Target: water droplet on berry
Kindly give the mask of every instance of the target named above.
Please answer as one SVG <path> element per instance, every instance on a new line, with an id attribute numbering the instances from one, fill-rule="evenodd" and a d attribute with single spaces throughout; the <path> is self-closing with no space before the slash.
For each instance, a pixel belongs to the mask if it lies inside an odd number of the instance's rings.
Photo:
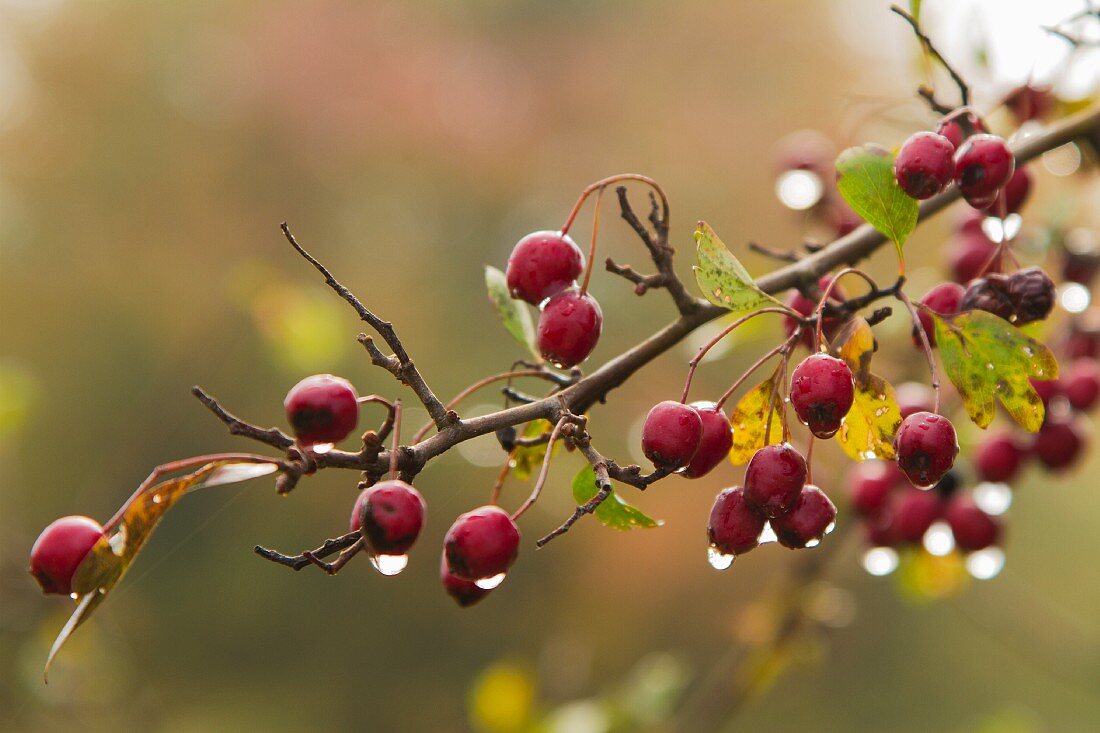
<path id="1" fill-rule="evenodd" d="M 966 560 L 966 566 L 969 573 L 975 578 L 981 580 L 991 579 L 1000 573 L 1004 566 L 1005 558 L 1003 550 L 998 547 L 990 547 L 971 553 Z"/>
<path id="2" fill-rule="evenodd" d="M 940 557 L 950 554 L 955 549 L 955 543 L 954 536 L 949 525 L 941 520 L 933 523 L 925 533 L 922 539 L 922 542 L 925 548 L 930 554 Z"/>
<path id="3" fill-rule="evenodd" d="M 880 577 L 888 575 L 896 570 L 899 564 L 899 554 L 891 547 L 872 547 L 865 552 L 862 559 L 862 566 L 871 575 Z"/>
<path id="4" fill-rule="evenodd" d="M 314 453 L 318 455 L 322 455 L 327 453 L 331 451 L 334 447 L 334 443 L 321 443 L 313 445 L 309 449 Z"/>
<path id="5" fill-rule="evenodd" d="M 975 487 L 972 494 L 972 499 L 981 510 L 990 515 L 996 516 L 1004 514 L 1011 506 L 1013 498 L 1012 490 L 1008 484 L 999 482 L 982 482 Z"/>
<path id="6" fill-rule="evenodd" d="M 762 531 L 758 539 L 758 543 L 762 545 L 769 543 L 777 542 L 778 539 L 770 523 L 765 523 Z"/>
<path id="7" fill-rule="evenodd" d="M 804 546 L 806 549 L 813 548 L 819 546 L 821 541 L 820 538 L 812 538 L 806 542 Z"/>
<path id="8" fill-rule="evenodd" d="M 834 531 L 836 527 L 836 521 L 832 521 L 824 530 L 824 534 L 828 535 Z"/>
<path id="9" fill-rule="evenodd" d="M 712 545 L 707 549 L 707 558 L 710 565 L 717 570 L 726 570 L 732 565 L 735 559 L 735 555 L 731 554 L 723 553 Z"/>
<path id="10" fill-rule="evenodd" d="M 476 586 L 484 590 L 491 590 L 499 586 L 505 579 L 507 573 L 499 573 L 499 574 L 485 578 L 478 579 L 474 581 Z"/>
<path id="11" fill-rule="evenodd" d="M 370 560 L 373 567 L 381 574 L 385 576 L 395 576 L 404 570 L 408 562 L 408 555 L 371 555 Z"/>

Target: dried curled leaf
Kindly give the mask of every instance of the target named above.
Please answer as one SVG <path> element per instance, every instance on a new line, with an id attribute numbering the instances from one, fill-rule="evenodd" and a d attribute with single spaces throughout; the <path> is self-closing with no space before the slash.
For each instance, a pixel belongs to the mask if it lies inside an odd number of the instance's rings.
<path id="1" fill-rule="evenodd" d="M 661 526 L 662 522 L 651 518 L 640 510 L 624 501 L 612 490 L 609 496 L 596 508 L 594 515 L 604 525 L 622 531 L 638 528 L 653 528 Z M 594 470 L 591 465 L 587 465 L 573 478 L 572 489 L 573 497 L 579 506 L 585 504 L 593 498 L 599 491 Z"/>
<path id="2" fill-rule="evenodd" d="M 894 172 L 894 155 L 879 146 L 869 145 L 845 149 L 836 159 L 837 188 L 843 198 L 858 215 L 895 243 L 899 252 L 916 225 L 918 216 L 918 202 L 906 194 L 897 184 Z"/>
<path id="3" fill-rule="evenodd" d="M 204 465 L 192 473 L 160 482 L 131 497 L 123 509 L 121 520 L 94 545 L 75 572 L 72 581 L 72 587 L 78 606 L 60 632 L 49 652 L 44 671 L 45 678 L 53 660 L 64 643 L 102 602 L 127 571 L 165 513 L 184 495 L 197 489 L 238 482 L 275 472 L 277 466 L 267 463 L 244 463 L 229 461 L 216 461 Z"/>
<path id="4" fill-rule="evenodd" d="M 893 386 L 884 379 L 870 372 L 871 358 L 876 348 L 873 331 L 864 318 L 858 317 L 850 320 L 834 341 L 834 352 L 850 366 L 855 384 L 854 401 L 836 437 L 844 452 L 855 460 L 866 460 L 872 458 L 891 460 L 895 457 L 893 439 L 902 418 Z"/>
<path id="5" fill-rule="evenodd" d="M 513 475 L 520 480 L 527 480 L 540 468 L 546 454 L 546 443 L 536 445 L 515 447 L 512 458 L 512 467 Z M 522 433 L 523 438 L 534 438 L 551 433 L 554 425 L 546 419 L 539 419 L 528 422 Z M 560 448 L 561 442 L 556 442 L 553 451 L 555 455 Z"/>
<path id="6" fill-rule="evenodd" d="M 705 297 L 712 303 L 738 313 L 748 312 L 764 306 L 777 306 L 782 304 L 756 286 L 753 279 L 737 258 L 732 254 L 708 224 L 700 221 L 694 235 L 696 241 L 697 263 L 694 267 L 696 280 Z"/>
<path id="7" fill-rule="evenodd" d="M 733 442 L 729 455 L 731 462 L 735 465 L 742 465 L 748 462 L 754 453 L 766 444 L 780 443 L 783 438 L 783 428 L 782 417 L 779 410 L 781 400 L 772 397 L 777 385 L 774 376 L 755 387 L 744 395 L 733 410 L 730 420 L 733 431 Z M 769 434 L 765 440 L 768 420 L 769 406 L 771 411 L 771 422 Z"/>
<path id="8" fill-rule="evenodd" d="M 505 274 L 497 268 L 485 266 L 485 279 L 489 299 L 506 329 L 515 339 L 520 344 L 537 359 L 541 357 L 535 345 L 536 341 L 535 326 L 529 310 L 522 302 L 512 298 L 508 288 Z"/>
<path id="9" fill-rule="evenodd" d="M 990 313 L 974 310 L 951 317 L 934 316 L 938 350 L 947 375 L 960 394 L 970 418 L 980 427 L 986 428 L 993 418 L 998 399 L 1016 422 L 1029 432 L 1037 432 L 1043 423 L 1045 412 L 1042 401 L 1028 379 L 1051 380 L 1058 377 L 1058 365 L 1054 355 L 1045 345 L 1027 335 L 1010 323 Z"/>

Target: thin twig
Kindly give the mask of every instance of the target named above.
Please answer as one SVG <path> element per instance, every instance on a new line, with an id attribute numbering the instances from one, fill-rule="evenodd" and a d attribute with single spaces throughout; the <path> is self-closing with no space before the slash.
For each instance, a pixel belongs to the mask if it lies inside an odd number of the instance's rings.
<path id="1" fill-rule="evenodd" d="M 297 571 L 312 564 L 310 557 L 317 558 L 323 558 L 335 553 L 340 552 L 358 543 L 361 538 L 360 530 L 355 530 L 333 539 L 328 539 L 318 548 L 293 556 L 289 556 L 257 545 L 253 548 L 255 553 L 268 560 L 285 566 Z"/>
<path id="2" fill-rule="evenodd" d="M 968 106 L 970 102 L 970 92 L 968 86 L 962 77 L 941 54 L 935 47 L 931 40 L 921 29 L 917 20 L 898 5 L 891 5 L 890 10 L 904 19 L 911 27 L 914 33 L 920 41 L 927 52 L 937 60 L 952 78 L 959 90 L 962 106 Z"/>

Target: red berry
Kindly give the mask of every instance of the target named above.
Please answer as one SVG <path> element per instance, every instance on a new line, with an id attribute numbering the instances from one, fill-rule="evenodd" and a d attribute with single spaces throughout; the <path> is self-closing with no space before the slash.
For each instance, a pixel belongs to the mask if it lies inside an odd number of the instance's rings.
<path id="1" fill-rule="evenodd" d="M 938 193 L 953 179 L 955 167 L 953 157 L 955 146 L 944 136 L 930 132 L 918 132 L 907 139 L 902 145 L 895 160 L 894 170 L 896 179 L 899 185 L 910 197 L 921 200 L 929 198 Z"/>
<path id="2" fill-rule="evenodd" d="M 72 592 L 72 579 L 80 564 L 103 535 L 103 528 L 95 520 L 85 516 L 67 516 L 53 522 L 44 529 L 31 548 L 29 571 L 34 577 L 44 593 L 68 595 Z"/>
<path id="3" fill-rule="evenodd" d="M 1074 330 L 1067 340 L 1065 348 L 1066 357 L 1070 359 L 1089 358 L 1100 358 L 1100 331 Z"/>
<path id="4" fill-rule="evenodd" d="M 904 419 L 897 431 L 894 442 L 898 465 L 914 486 L 924 488 L 933 486 L 950 470 L 959 451 L 956 432 L 950 420 L 943 416 L 928 412 L 917 412 Z"/>
<path id="5" fill-rule="evenodd" d="M 987 272 L 998 272 L 1001 268 L 1001 255 L 996 255 L 997 245 L 992 242 L 980 230 L 976 233 L 960 233 L 949 242 L 948 255 L 952 272 L 956 281 L 965 284 Z"/>
<path id="6" fill-rule="evenodd" d="M 963 140 L 963 129 L 959 122 L 959 116 L 955 116 L 950 119 L 946 119 L 940 122 L 936 129 L 936 133 L 943 136 L 951 142 L 952 146 L 957 149 L 961 144 Z M 986 128 L 984 124 L 977 116 L 970 112 L 964 112 L 965 115 L 969 122 L 971 128 L 977 133 L 982 133 L 986 132 Z"/>
<path id="7" fill-rule="evenodd" d="M 1072 364 L 1067 374 L 1062 380 L 1064 393 L 1070 404 L 1075 410 L 1088 411 L 1095 405 L 1100 397 L 1100 363 L 1093 359 L 1076 359 Z"/>
<path id="8" fill-rule="evenodd" d="M 830 531 L 835 524 L 837 513 L 835 505 L 818 487 L 811 484 L 804 487 L 791 509 L 784 515 L 772 520 L 772 527 L 781 545 L 793 549 L 797 549 L 816 546 L 824 535 Z"/>
<path id="9" fill-rule="evenodd" d="M 835 146 L 829 138 L 819 131 L 806 129 L 790 133 L 775 144 L 775 152 L 776 168 L 779 173 L 791 170 L 807 170 L 823 176 L 833 174 L 833 162 L 836 156 Z"/>
<path id="10" fill-rule="evenodd" d="M 1044 466 L 1053 471 L 1058 471 L 1067 468 L 1075 461 L 1082 451 L 1084 444 L 1084 438 L 1073 423 L 1064 421 L 1054 421 L 1048 420 L 1043 426 L 1035 437 L 1032 447 L 1032 451 Z"/>
<path id="11" fill-rule="evenodd" d="M 989 435 L 978 446 L 974 455 L 974 461 L 977 473 L 982 480 L 993 482 L 1009 482 L 1015 477 L 1023 461 L 1024 453 L 1008 433 Z"/>
<path id="12" fill-rule="evenodd" d="M 793 371 L 790 392 L 790 400 L 800 420 L 809 427 L 810 431 L 819 438 L 828 438 L 836 433 L 852 405 L 854 397 L 854 384 L 851 370 L 844 361 L 823 353 L 815 353 L 803 360 Z"/>
<path id="13" fill-rule="evenodd" d="M 812 315 L 817 305 L 817 301 L 809 298 L 797 290 L 792 290 L 786 298 L 785 303 L 788 307 L 803 316 L 808 317 Z M 835 316 L 825 317 L 822 323 L 822 330 L 825 337 L 831 339 L 843 320 Z M 814 329 L 808 328 L 802 332 L 800 339 L 811 351 L 815 350 L 814 341 L 816 337 Z M 838 285 L 829 294 L 829 303 L 841 304 L 846 298 L 844 290 Z M 793 334 L 798 324 L 793 317 L 785 315 L 783 320 L 785 333 L 789 337 Z M 833 279 L 829 274 L 818 279 L 818 288 L 823 293 L 829 286 Z"/>
<path id="14" fill-rule="evenodd" d="M 708 537 L 712 547 L 724 554 L 735 555 L 746 553 L 757 546 L 766 518 L 751 508 L 745 501 L 743 490 L 738 486 L 721 491 L 717 496 L 711 511 L 708 526 Z"/>
<path id="15" fill-rule="evenodd" d="M 805 459 L 789 442 L 776 445 L 767 445 L 758 450 L 749 461 L 745 474 L 744 498 L 750 507 L 770 518 L 777 517 L 787 512 L 797 500 L 805 484 L 807 471 Z"/>
<path id="16" fill-rule="evenodd" d="M 387 479 L 361 492 L 357 498 L 351 522 L 351 530 L 361 529 L 371 555 L 404 555 L 409 551 L 420 533 L 425 518 L 425 503 L 419 492 L 405 481 Z"/>
<path id="17" fill-rule="evenodd" d="M 459 578 L 474 581 L 490 578 L 505 573 L 518 557 L 520 534 L 519 529 L 509 515 L 497 506 L 484 506 L 459 516 L 448 530 L 444 538 L 444 547 L 449 571 Z"/>
<path id="18" fill-rule="evenodd" d="M 898 497 L 892 508 L 890 531 L 899 541 L 910 543 L 919 543 L 933 522 L 938 519 L 942 511 L 942 497 L 935 492 L 929 492 L 910 487 Z"/>
<path id="19" fill-rule="evenodd" d="M 1013 114 L 1019 123 L 1042 118 L 1048 115 L 1055 107 L 1057 100 L 1050 87 L 1039 87 L 1028 85 L 1023 85 L 1012 91 L 1004 100 L 1004 104 Z"/>
<path id="20" fill-rule="evenodd" d="M 1003 139 L 995 135 L 977 134 L 966 139 L 959 147 L 955 156 L 955 179 L 960 190 L 969 203 L 976 208 L 986 208 L 991 205 L 1000 190 L 1012 177 L 1015 166 L 1015 161 L 1012 153 Z M 975 206 L 976 203 L 987 202 L 984 206 Z"/>
<path id="21" fill-rule="evenodd" d="M 864 528 L 866 540 L 869 545 L 877 547 L 896 547 L 899 543 L 899 538 L 893 529 L 894 519 L 891 509 L 884 507 L 883 509 L 865 519 Z"/>
<path id="22" fill-rule="evenodd" d="M 568 235 L 552 231 L 539 231 L 524 236 L 515 246 L 508 260 L 506 271 L 507 284 L 513 298 L 521 299 L 534 305 L 570 286 L 584 269 L 584 256 L 579 248 Z"/>
<path id="23" fill-rule="evenodd" d="M 702 431 L 697 450 L 682 474 L 689 478 L 697 478 L 705 475 L 715 468 L 728 454 L 732 446 L 732 430 L 728 419 L 724 412 L 713 403 L 707 402 L 696 402 L 688 405 L 698 413 L 702 424 Z"/>
<path id="24" fill-rule="evenodd" d="M 660 469 L 675 470 L 689 464 L 699 448 L 703 432 L 703 422 L 698 412 L 690 406 L 674 401 L 663 401 L 654 406 L 647 415 L 642 430 L 642 452 Z"/>
<path id="25" fill-rule="evenodd" d="M 874 515 L 884 508 L 893 489 L 906 479 L 893 461 L 868 460 L 855 465 L 850 472 L 848 482 L 850 503 L 853 510 L 864 516 Z"/>
<path id="26" fill-rule="evenodd" d="M 1051 401 L 1061 396 L 1063 392 L 1061 380 L 1057 379 L 1049 380 L 1038 380 L 1033 378 L 1029 378 L 1029 383 L 1039 396 L 1049 417 L 1050 406 Z"/>
<path id="27" fill-rule="evenodd" d="M 1017 167 L 1011 178 L 1001 191 L 991 208 L 993 214 L 1000 215 L 1018 212 L 1029 196 L 1032 180 L 1030 173 L 1026 167 Z"/>
<path id="28" fill-rule="evenodd" d="M 923 296 L 920 302 L 930 308 L 939 315 L 946 316 L 954 315 L 959 312 L 959 307 L 965 291 L 961 285 L 951 282 L 946 282 L 934 287 Z M 935 331 L 932 316 L 920 309 L 918 314 L 921 327 L 927 335 L 930 346 L 935 346 Z M 914 329 L 913 340 L 916 345 L 921 347 L 921 341 L 918 332 Z"/>
<path id="29" fill-rule="evenodd" d="M 345 379 L 328 374 L 321 374 L 305 378 L 292 387 L 284 399 L 284 406 L 288 419 L 298 440 L 304 445 L 336 443 L 348 436 L 356 427 L 358 420 L 357 394 L 353 386 Z"/>
<path id="30" fill-rule="evenodd" d="M 450 571 L 445 553 L 441 556 L 440 571 L 440 579 L 447 594 L 461 607 L 467 607 L 475 604 L 491 592 L 491 589 L 483 588 L 474 581 L 461 578 Z"/>
<path id="31" fill-rule="evenodd" d="M 950 527 L 957 547 L 964 552 L 978 551 L 998 543 L 1001 532 L 1001 526 L 999 522 L 978 507 L 968 497 L 958 496 L 949 502 L 944 512 L 944 516 Z"/>
<path id="32" fill-rule="evenodd" d="M 542 356 L 558 367 L 569 368 L 578 365 L 586 359 L 595 347 L 601 334 L 603 317 L 598 302 L 590 295 L 581 293 L 575 289 L 569 289 L 552 296 L 544 305 L 538 321 L 537 342 Z"/>
<path id="33" fill-rule="evenodd" d="M 917 412 L 930 411 L 934 408 L 934 391 L 926 384 L 918 382 L 904 382 L 896 388 L 896 399 L 903 419 Z"/>

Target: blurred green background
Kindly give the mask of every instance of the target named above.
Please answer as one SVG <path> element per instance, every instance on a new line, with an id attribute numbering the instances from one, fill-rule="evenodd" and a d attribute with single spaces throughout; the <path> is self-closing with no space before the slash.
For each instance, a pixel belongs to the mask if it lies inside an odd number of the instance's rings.
<path id="1" fill-rule="evenodd" d="M 327 471 L 280 500 L 265 480 L 198 493 L 173 510 L 123 584 L 62 655 L 47 686 L 41 685 L 41 662 L 71 606 L 39 595 L 23 568 L 39 529 L 63 513 L 108 517 L 154 464 L 186 455 L 253 446 L 228 435 L 187 392 L 198 383 L 260 425 L 282 424 L 282 395 L 302 375 L 330 371 L 350 377 L 361 393 L 399 394 L 389 375 L 371 366 L 354 339 L 361 326 L 280 237 L 281 220 L 374 310 L 395 322 L 428 381 L 445 396 L 521 355 L 485 303 L 482 265 L 503 266 L 512 244 L 527 231 L 558 227 L 583 185 L 614 172 L 641 171 L 661 181 L 672 197 L 672 241 L 688 254 L 694 221 L 706 218 L 755 273 L 773 266 L 743 249 L 748 240 L 788 247 L 801 241 L 805 223 L 775 200 L 773 144 L 796 129 L 820 128 L 841 147 L 870 140 L 892 146 L 934 119 L 912 94 L 926 72 L 910 34 L 882 2 L 506 2 L 124 2 L 120 0 L 0 0 L 0 730 L 195 730 L 507 731 L 527 707 L 555 713 L 547 731 L 601 731 L 598 698 L 641 709 L 666 689 L 721 677 L 727 650 L 759 634 L 760 599 L 799 558 L 770 545 L 720 575 L 705 562 L 703 527 L 715 491 L 742 475 L 728 464 L 700 483 L 672 479 L 630 499 L 667 524 L 661 529 L 619 534 L 588 520 L 541 552 L 532 543 L 571 512 L 568 483 L 580 459 L 562 453 L 543 499 L 524 519 L 524 552 L 506 584 L 480 606 L 461 611 L 442 593 L 437 580 L 439 539 L 455 515 L 484 501 L 503 455 L 488 437 L 433 462 L 417 481 L 429 504 L 429 525 L 404 574 L 384 579 L 361 561 L 334 578 L 276 567 L 251 554 L 256 542 L 296 553 L 344 530 L 357 476 Z M 1092 454 L 1067 477 L 1026 474 L 1011 513 L 1007 568 L 1001 576 L 936 603 L 912 602 L 860 569 L 855 545 L 834 560 L 825 632 L 801 645 L 789 671 L 738 712 L 737 731 L 1093 731 L 1100 716 L 1100 576 L 1094 564 L 1100 509 Z M 1017 30 L 1056 20 L 1080 3 L 955 3 L 925 2 L 929 26 L 961 57 L 983 47 L 995 67 L 975 72 L 980 104 L 1020 81 L 1020 57 L 1048 46 L 1028 34 L 1002 68 L 981 22 L 993 4 Z M 592 413 L 593 430 L 604 453 L 637 461 L 637 422 L 651 403 L 679 392 L 689 344 L 652 364 Z M 673 316 L 661 292 L 638 299 L 624 282 L 597 273 L 592 287 L 607 317 L 594 366 L 646 336 Z M 1058 177 L 1037 165 L 1038 190 L 1024 227 L 1039 226 L 1052 211 L 1077 225 L 1099 226 L 1097 176 Z M 730 356 L 701 369 L 694 394 L 718 395 L 777 333 L 772 322 L 740 340 Z M 935 278 L 953 216 L 949 211 L 909 240 L 915 293 Z M 925 375 L 896 316 L 880 327 L 882 372 L 896 383 Z M 645 251 L 608 209 L 601 251 L 641 267 Z M 816 456 L 823 488 L 839 496 L 842 456 L 830 447 Z M 1098 65 L 1063 92 L 1080 97 L 1094 84 Z M 884 249 L 869 269 L 889 279 L 894 256 Z M 504 494 L 513 507 L 527 488 L 513 481 Z"/>

